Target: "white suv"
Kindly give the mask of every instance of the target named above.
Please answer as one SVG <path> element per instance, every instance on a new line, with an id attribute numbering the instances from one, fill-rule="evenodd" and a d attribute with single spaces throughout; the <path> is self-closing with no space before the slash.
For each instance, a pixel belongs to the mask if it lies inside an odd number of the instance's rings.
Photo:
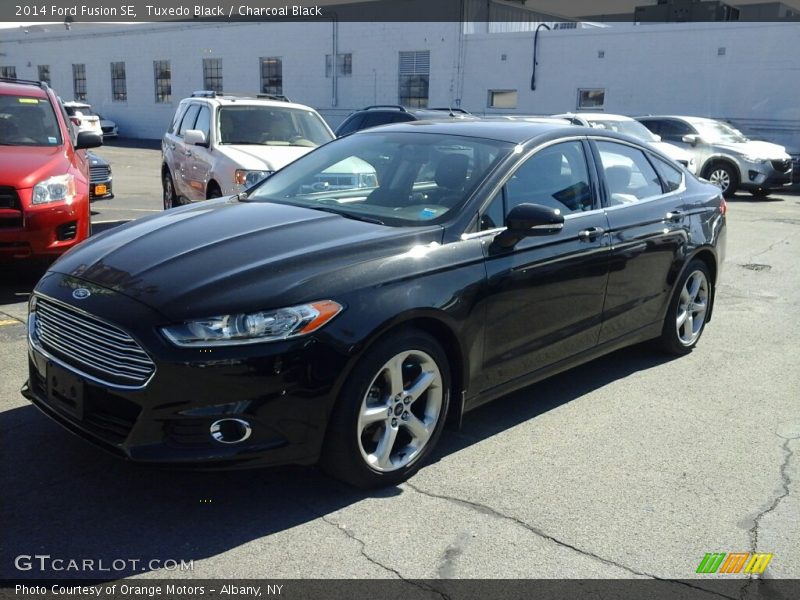
<path id="1" fill-rule="evenodd" d="M 265 95 L 243 96 L 201 91 L 180 102 L 171 124 L 162 141 L 162 176 L 164 208 L 201 200 L 240 193 L 274 172 L 320 145 L 334 139 L 334 134 L 319 114 L 310 107 L 289 102 L 281 97 Z"/>

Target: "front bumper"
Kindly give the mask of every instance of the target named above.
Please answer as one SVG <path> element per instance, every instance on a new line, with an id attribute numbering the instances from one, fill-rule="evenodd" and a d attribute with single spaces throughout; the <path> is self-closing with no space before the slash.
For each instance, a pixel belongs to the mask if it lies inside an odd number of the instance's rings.
<path id="1" fill-rule="evenodd" d="M 114 198 L 112 183 L 113 179 L 109 176 L 107 179 L 95 181 L 92 181 L 89 186 L 90 194 L 90 200 L 92 201 L 104 199 L 110 199 Z"/>
<path id="2" fill-rule="evenodd" d="M 42 412 L 73 433 L 118 456 L 138 462 L 204 468 L 224 468 L 313 463 L 318 460 L 337 379 L 344 368 L 345 356 L 316 339 L 213 350 L 173 348 L 156 330 L 164 321 L 154 310 L 134 300 L 107 290 L 105 294 L 93 294 L 81 308 L 129 333 L 152 358 L 156 370 L 143 386 L 128 388 L 103 381 L 36 336 L 36 313 L 29 316 L 29 380 L 21 392 Z M 73 309 L 76 301 L 68 301 L 78 280 L 49 272 L 37 287 L 37 293 Z M 212 423 L 227 418 L 245 419 L 253 433 L 241 443 L 227 444 L 214 440 L 210 431 Z M 65 373 L 79 381 L 76 401 L 56 393 L 51 378 Z"/>
<path id="3" fill-rule="evenodd" d="M 757 162 L 745 161 L 740 165 L 741 175 L 740 187 L 747 190 L 772 190 L 790 186 L 792 183 L 793 172 L 791 160 L 785 161 L 759 161 Z"/>
<path id="4" fill-rule="evenodd" d="M 50 204 L 30 205 L 30 189 L 17 190 L 24 210 L 3 210 L 0 216 L 0 259 L 28 258 L 34 256 L 56 256 L 62 254 L 88 237 L 89 233 L 88 210 L 86 206 L 88 200 L 86 196 L 76 198 L 72 203 L 59 202 Z"/>

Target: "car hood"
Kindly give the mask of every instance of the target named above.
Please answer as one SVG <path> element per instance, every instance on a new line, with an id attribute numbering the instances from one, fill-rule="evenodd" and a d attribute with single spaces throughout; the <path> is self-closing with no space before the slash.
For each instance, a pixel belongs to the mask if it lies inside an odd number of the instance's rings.
<path id="1" fill-rule="evenodd" d="M 0 145 L 0 184 L 14 187 L 19 189 L 30 188 L 51 176 L 66 173 L 69 169 L 69 161 L 63 147 L 57 147 L 41 146 L 37 147 L 23 146 L 8 146 Z"/>
<path id="2" fill-rule="evenodd" d="M 685 150 L 672 144 L 659 141 L 657 142 L 648 142 L 651 146 L 660 151 L 669 157 L 675 160 L 684 160 L 688 161 L 691 157 L 691 154 Z"/>
<path id="3" fill-rule="evenodd" d="M 294 146 L 262 145 L 258 144 L 248 145 L 236 145 L 232 144 L 217 146 L 218 150 L 226 155 L 233 162 L 241 168 L 251 170 L 264 170 L 275 171 L 290 163 L 314 149 L 313 147 Z"/>
<path id="4" fill-rule="evenodd" d="M 442 227 L 396 228 L 358 221 L 326 212 L 271 203 L 239 202 L 234 197 L 208 201 L 137 220 L 89 239 L 54 263 L 50 270 L 125 294 L 153 308 L 172 321 L 273 308 L 321 299 L 351 290 L 357 284 L 353 267 L 403 252 L 415 245 L 442 241 Z"/>
<path id="5" fill-rule="evenodd" d="M 790 158 L 783 146 L 769 142 L 748 140 L 747 142 L 739 143 L 713 143 L 716 147 L 730 150 L 743 155 L 762 159 L 775 160 L 784 160 Z"/>

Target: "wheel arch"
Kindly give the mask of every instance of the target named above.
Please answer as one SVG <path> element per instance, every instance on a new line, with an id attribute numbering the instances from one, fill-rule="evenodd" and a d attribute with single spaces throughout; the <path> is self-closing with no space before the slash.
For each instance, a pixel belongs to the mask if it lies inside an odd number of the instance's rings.
<path id="1" fill-rule="evenodd" d="M 714 165 L 719 164 L 724 164 L 732 168 L 735 174 L 736 174 L 740 183 L 742 180 L 742 174 L 738 163 L 733 159 L 723 154 L 715 154 L 707 159 L 699 170 L 699 176 L 704 177 L 709 174 L 709 172 Z"/>
<path id="2" fill-rule="evenodd" d="M 700 246 L 680 264 L 680 268 L 673 270 L 671 277 L 671 288 L 668 298 L 672 298 L 676 288 L 691 262 L 695 260 L 700 260 L 706 265 L 709 271 L 711 281 L 709 282 L 712 288 L 711 300 L 709 305 L 706 322 L 710 322 L 713 312 L 716 295 L 716 285 L 718 273 L 718 258 L 712 247 L 708 246 Z M 669 302 L 667 302 L 662 319 L 666 316 L 666 311 L 668 310 Z"/>

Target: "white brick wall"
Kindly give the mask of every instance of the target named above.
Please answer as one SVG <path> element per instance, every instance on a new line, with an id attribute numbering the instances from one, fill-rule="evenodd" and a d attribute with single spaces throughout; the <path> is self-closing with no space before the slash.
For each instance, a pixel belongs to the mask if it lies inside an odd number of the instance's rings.
<path id="1" fill-rule="evenodd" d="M 16 66 L 18 77 L 37 79 L 37 64 L 50 64 L 53 87 L 66 99 L 72 99 L 72 63 L 86 63 L 89 101 L 103 114 L 118 122 L 123 136 L 160 138 L 179 100 L 202 87 L 202 58 L 222 58 L 225 91 L 257 91 L 260 83 L 259 56 L 280 56 L 283 60 L 284 93 L 293 100 L 317 108 L 335 127 L 350 111 L 374 103 L 398 103 L 398 51 L 431 50 L 430 106 L 446 106 L 461 95 L 461 106 L 476 113 L 500 112 L 487 108 L 488 89 L 518 89 L 518 108 L 507 112 L 545 114 L 575 110 L 578 87 L 606 88 L 606 111 L 626 114 L 667 113 L 702 115 L 728 119 L 800 152 L 800 83 L 796 50 L 800 47 L 800 23 L 744 23 L 726 24 L 618 25 L 609 28 L 540 32 L 536 92 L 530 90 L 533 47 L 533 33 L 482 34 L 462 35 L 460 23 L 338 23 L 338 52 L 353 54 L 353 76 L 338 78 L 338 104 L 332 104 L 332 80 L 325 77 L 325 55 L 331 53 L 333 25 L 329 22 L 300 23 L 91 25 L 76 23 L 69 32 L 59 25 L 47 26 L 51 31 L 0 30 L 0 64 Z M 154 103 L 153 59 L 171 60 L 173 104 Z M 110 63 L 114 61 L 126 62 L 128 100 L 124 103 L 111 101 Z M 464 50 L 459 69 L 459 48 Z"/>

